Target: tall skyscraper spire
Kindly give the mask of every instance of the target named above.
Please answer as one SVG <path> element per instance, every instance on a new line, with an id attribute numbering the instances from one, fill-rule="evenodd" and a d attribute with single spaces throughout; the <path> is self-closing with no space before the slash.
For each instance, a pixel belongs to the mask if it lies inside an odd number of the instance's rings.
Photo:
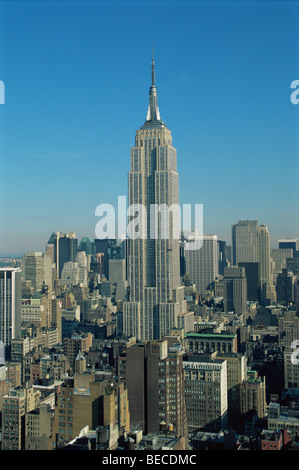
<path id="1" fill-rule="evenodd" d="M 162 123 L 158 105 L 157 89 L 155 83 L 155 68 L 154 53 L 152 49 L 151 72 L 152 78 L 151 82 L 151 86 L 149 92 L 149 103 L 146 121 L 143 127 L 161 126 L 166 124 Z"/>
<path id="2" fill-rule="evenodd" d="M 155 86 L 155 70 L 154 55 L 154 51 L 152 48 L 152 60 L 151 64 L 152 70 L 152 86 Z"/>

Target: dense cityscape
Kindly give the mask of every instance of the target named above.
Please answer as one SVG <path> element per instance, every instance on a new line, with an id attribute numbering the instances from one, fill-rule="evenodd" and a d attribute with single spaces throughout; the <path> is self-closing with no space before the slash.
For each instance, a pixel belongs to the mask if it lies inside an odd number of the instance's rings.
<path id="1" fill-rule="evenodd" d="M 169 211 L 164 220 L 158 218 L 156 237 L 151 237 L 149 224 L 145 224 L 145 236 L 128 236 L 122 239 L 82 237 L 79 241 L 75 232 L 54 231 L 45 242 L 44 251 L 28 251 L 18 258 L 0 258 L 0 329 L 1 351 L 0 384 L 1 450 L 195 451 L 208 450 L 299 450 L 299 350 L 299 238 L 280 238 L 276 247 L 270 247 L 270 229 L 258 220 L 237 220 L 231 227 L 231 243 L 222 240 L 215 234 L 181 231 L 179 237 L 174 237 L 174 215 Z M 147 209 L 152 205 L 174 207 L 179 201 L 176 149 L 172 145 L 171 132 L 160 116 L 155 75 L 155 61 L 152 57 L 148 112 L 145 122 L 136 133 L 135 144 L 131 149 L 131 165 L 128 173 L 129 205 L 137 204 Z M 197 236 L 201 241 L 200 248 L 190 249 L 189 243 Z M 165 224 L 169 230 L 164 234 Z"/>

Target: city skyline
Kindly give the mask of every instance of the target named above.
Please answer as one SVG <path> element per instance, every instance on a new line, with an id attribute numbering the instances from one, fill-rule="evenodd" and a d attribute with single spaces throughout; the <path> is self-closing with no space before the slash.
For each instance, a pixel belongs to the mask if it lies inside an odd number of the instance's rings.
<path id="1" fill-rule="evenodd" d="M 85 3 L 26 2 L 3 2 L 0 7 L 2 14 L 1 79 L 5 84 L 5 104 L 0 107 L 1 151 L 0 232 L 0 255 L 19 255 L 30 250 L 45 251 L 46 242 L 53 231 L 75 232 L 79 239 L 86 235 L 95 238 L 96 215 L 95 210 L 99 203 L 116 204 L 117 195 L 127 195 L 126 176 L 129 170 L 129 147 L 134 145 L 134 130 L 139 128 L 146 116 L 148 82 L 152 47 L 155 52 L 157 84 L 162 116 L 174 135 L 174 146 L 178 151 L 178 171 L 180 175 L 180 203 L 203 204 L 204 233 L 216 235 L 230 244 L 231 226 L 241 220 L 257 220 L 268 227 L 272 246 L 276 247 L 279 238 L 298 238 L 298 186 L 295 181 L 298 170 L 298 107 L 290 102 L 291 82 L 299 78 L 299 70 L 295 46 L 299 34 L 295 27 L 299 9 L 293 2 L 242 2 L 242 7 L 235 2 L 189 2 L 184 10 L 183 2 L 155 4 L 155 32 L 149 35 L 152 9 L 148 2 L 113 3 L 98 5 L 93 1 Z"/>

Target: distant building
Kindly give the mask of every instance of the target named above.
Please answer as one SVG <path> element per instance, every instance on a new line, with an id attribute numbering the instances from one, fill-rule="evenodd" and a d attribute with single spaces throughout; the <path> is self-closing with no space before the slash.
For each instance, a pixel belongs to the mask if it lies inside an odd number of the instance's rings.
<path id="1" fill-rule="evenodd" d="M 294 302 L 295 298 L 295 290 L 294 292 L 296 277 L 285 268 L 283 268 L 281 273 L 277 275 L 276 282 L 276 291 L 277 301 L 280 302 L 284 302 L 289 303 Z"/>
<path id="2" fill-rule="evenodd" d="M 271 431 L 275 431 L 278 429 L 282 430 L 287 429 L 291 434 L 293 439 L 299 435 L 299 410 L 292 410 L 285 407 L 282 407 L 279 403 L 275 403 L 271 402 L 268 407 L 268 417 L 267 415 L 268 429 Z"/>
<path id="3" fill-rule="evenodd" d="M 257 238 L 258 220 L 241 220 L 236 224 L 232 225 L 231 231 L 232 243 L 232 262 L 235 267 L 241 262 L 257 262 Z"/>
<path id="4" fill-rule="evenodd" d="M 70 261 L 75 262 L 77 254 L 78 248 L 78 240 L 74 232 L 66 233 L 62 233 L 58 231 L 52 233 L 51 237 L 49 238 L 48 245 L 53 245 L 54 255 L 54 262 L 56 265 L 56 274 L 58 279 L 60 278 L 63 267 L 66 262 Z"/>
<path id="5" fill-rule="evenodd" d="M 0 340 L 5 349 L 5 356 L 9 358 L 11 341 L 21 337 L 21 272 L 20 268 L 14 268 L 4 267 L 0 269 L 0 326 L 1 324 L 0 333 Z"/>
<path id="6" fill-rule="evenodd" d="M 277 249 L 271 249 L 271 257 L 273 260 L 273 267 L 274 273 L 281 273 L 283 268 L 286 268 L 286 259 L 289 258 L 293 258 L 293 249 L 289 248 L 281 248 Z"/>
<path id="7" fill-rule="evenodd" d="M 270 235 L 267 227 L 263 224 L 258 227 L 257 236 L 257 259 L 259 263 L 259 271 L 260 293 L 260 301 L 264 304 L 272 304 L 276 299 L 276 295 L 274 283 L 273 278 L 273 269 L 272 260 L 270 254 Z"/>
<path id="8" fill-rule="evenodd" d="M 192 283 L 195 284 L 197 293 L 202 294 L 209 289 L 212 283 L 218 275 L 218 250 L 217 235 L 203 235 L 202 248 L 195 250 L 185 250 L 186 266 L 186 272 L 189 276 Z"/>
<path id="9" fill-rule="evenodd" d="M 257 262 L 239 262 L 238 265 L 240 267 L 244 267 L 245 269 L 245 273 L 247 281 L 247 301 L 256 301 L 258 300 L 259 290 L 259 263 Z"/>
<path id="10" fill-rule="evenodd" d="M 299 250 L 299 239 L 291 239 L 286 238 L 288 239 L 279 239 L 278 242 L 279 249 L 291 249 L 294 251 L 295 251 Z"/>
<path id="11" fill-rule="evenodd" d="M 52 290 L 52 260 L 51 256 L 47 253 L 44 254 L 40 252 L 28 252 L 23 255 L 23 281 L 31 281 L 32 286 L 35 291 L 38 291 L 42 289 L 43 285 L 47 285 Z"/>
<path id="12" fill-rule="evenodd" d="M 247 280 L 246 276 L 245 267 L 232 266 L 224 268 L 224 310 L 227 312 L 231 311 L 237 314 L 245 314 L 247 310 Z"/>
<path id="13" fill-rule="evenodd" d="M 241 385 L 241 413 L 245 416 L 249 412 L 253 411 L 257 413 L 257 418 L 262 418 L 265 416 L 266 406 L 266 384 L 265 377 L 260 377 L 255 370 L 247 370 L 247 379 Z"/>

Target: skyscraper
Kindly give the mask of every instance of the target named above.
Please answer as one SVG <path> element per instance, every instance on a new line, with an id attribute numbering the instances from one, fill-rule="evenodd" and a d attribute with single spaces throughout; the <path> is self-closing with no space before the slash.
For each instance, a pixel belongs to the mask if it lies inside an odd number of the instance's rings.
<path id="1" fill-rule="evenodd" d="M 9 352 L 9 348 L 11 344 L 12 339 L 21 338 L 21 272 L 20 268 L 2 267 L 4 268 L 0 268 L 0 340 L 6 349 L 5 348 L 5 353 Z"/>
<path id="2" fill-rule="evenodd" d="M 75 262 L 78 249 L 78 240 L 74 232 L 66 233 L 65 234 L 58 231 L 57 232 L 53 232 L 48 242 L 48 245 L 54 245 L 54 261 L 56 264 L 57 272 L 57 276 L 59 279 L 65 262 L 71 261 Z"/>
<path id="3" fill-rule="evenodd" d="M 43 283 L 47 285 L 49 289 L 52 289 L 52 261 L 51 257 L 49 253 L 44 254 L 40 252 L 28 252 L 23 255 L 23 280 L 28 281 L 30 280 L 34 290 L 41 290 Z"/>
<path id="4" fill-rule="evenodd" d="M 273 264 L 272 259 L 270 255 L 270 235 L 267 227 L 263 224 L 258 227 L 257 238 L 257 257 L 259 264 L 260 297 L 260 301 L 265 304 L 273 303 L 276 299 L 276 295 L 275 288 L 273 280 Z"/>
<path id="5" fill-rule="evenodd" d="M 273 273 L 274 265 L 270 253 L 270 235 L 267 227 L 262 223 L 259 227 L 257 220 L 241 220 L 232 226 L 232 239 L 233 265 L 237 266 L 240 263 L 259 262 L 259 299 L 262 304 L 268 304 L 275 301 L 275 290 L 273 280 Z"/>
<path id="6" fill-rule="evenodd" d="M 231 266 L 224 269 L 224 311 L 233 311 L 237 314 L 245 314 L 247 311 L 247 281 L 245 269 L 244 267 Z"/>
<path id="7" fill-rule="evenodd" d="M 218 250 L 217 235 L 204 235 L 202 246 L 199 250 L 186 250 L 185 254 L 186 262 L 186 273 L 190 276 L 191 282 L 196 285 L 196 289 L 199 294 L 203 294 L 205 290 L 207 290 L 210 284 L 215 280 L 218 275 Z"/>
<path id="8" fill-rule="evenodd" d="M 239 262 L 253 262 L 257 261 L 257 238 L 258 220 L 241 220 L 237 224 L 232 225 L 232 262 L 234 266 L 237 266 Z"/>
<path id="9" fill-rule="evenodd" d="M 149 104 L 146 120 L 142 127 L 136 131 L 135 146 L 131 148 L 131 165 L 129 175 L 129 207 L 134 209 L 129 217 L 129 227 L 137 211 L 143 231 L 141 237 L 134 234 L 129 237 L 129 258 L 128 277 L 130 289 L 129 301 L 124 304 L 124 333 L 130 336 L 134 336 L 142 340 L 151 340 L 160 338 L 169 333 L 171 328 L 176 326 L 177 315 L 187 310 L 184 298 L 184 288 L 180 284 L 179 236 L 175 237 L 175 215 L 171 208 L 179 202 L 179 186 L 176 159 L 176 150 L 172 145 L 172 138 L 171 133 L 161 118 L 157 100 L 157 89 L 155 83 L 155 64 L 152 58 L 152 82 L 149 92 Z M 153 229 L 152 207 L 157 209 L 155 216 L 157 223 Z M 166 209 L 167 216 L 163 216 L 163 208 Z"/>

